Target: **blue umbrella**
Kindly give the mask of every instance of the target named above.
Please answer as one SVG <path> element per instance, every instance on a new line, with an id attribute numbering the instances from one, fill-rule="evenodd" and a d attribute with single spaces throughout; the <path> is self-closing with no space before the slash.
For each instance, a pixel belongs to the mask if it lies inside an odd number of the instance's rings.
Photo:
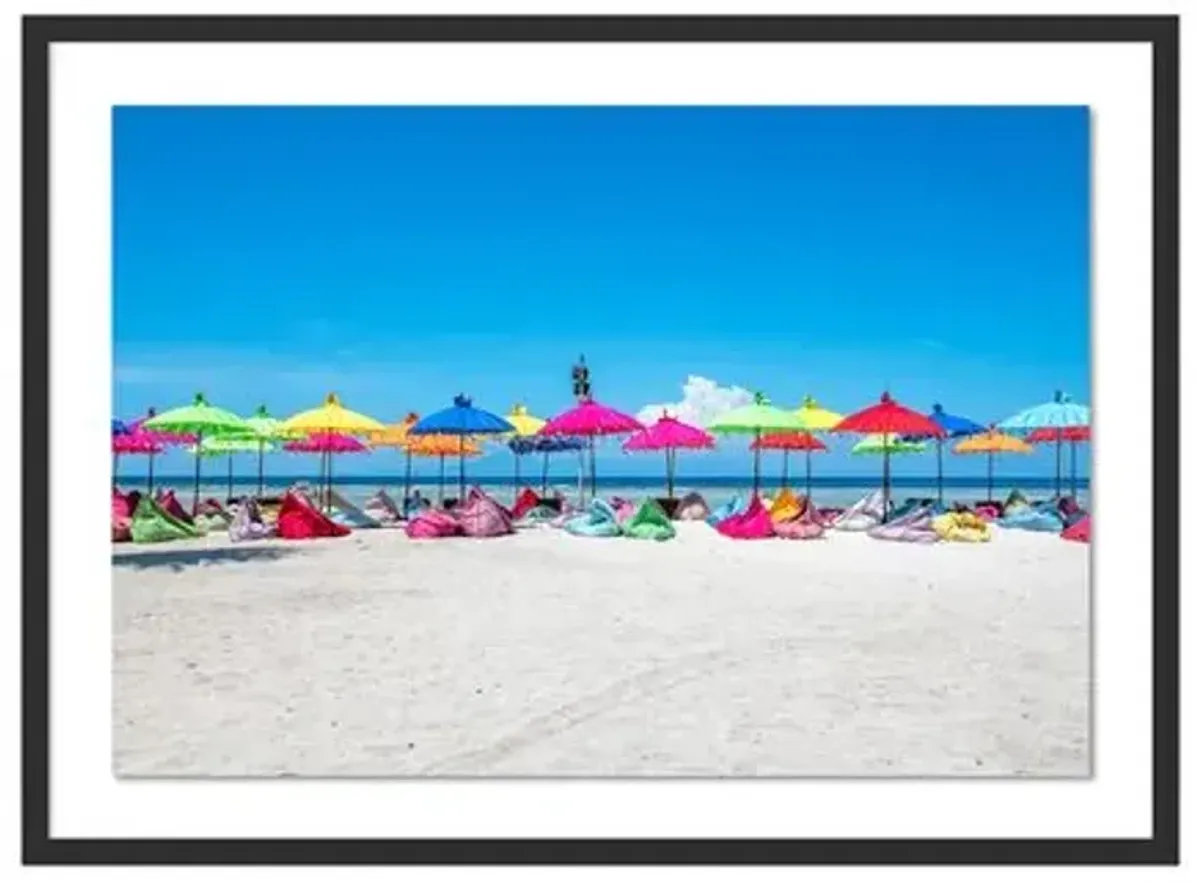
<path id="1" fill-rule="evenodd" d="M 111 423 L 112 427 L 111 435 L 123 435 L 131 433 L 129 427 L 122 421 L 112 417 Z"/>
<path id="2" fill-rule="evenodd" d="M 570 436 L 535 436 L 513 438 L 508 443 L 509 448 L 515 455 L 520 456 L 532 453 L 543 453 L 542 486 L 542 497 L 546 496 L 548 492 L 548 463 L 550 454 L 557 453 L 582 450 L 586 445 L 583 439 Z"/>
<path id="3" fill-rule="evenodd" d="M 465 495 L 465 439 L 469 436 L 512 433 L 516 428 L 506 420 L 495 414 L 473 407 L 470 398 L 460 394 L 454 398 L 453 406 L 429 415 L 415 423 L 408 431 L 413 435 L 458 435 L 460 440 L 460 502 Z"/>
<path id="4" fill-rule="evenodd" d="M 986 431 L 986 427 L 967 418 L 946 413 L 941 403 L 935 403 L 932 412 L 928 415 L 929 419 L 938 425 L 946 433 L 945 437 L 937 436 L 937 478 L 938 500 L 940 506 L 943 502 L 943 447 L 945 439 L 973 435 Z M 902 440 L 911 441 L 920 440 L 925 436 L 907 436 Z"/>
<path id="5" fill-rule="evenodd" d="M 1038 429 L 1052 429 L 1056 431 L 1056 496 L 1061 496 L 1061 459 L 1062 429 L 1090 426 L 1090 408 L 1073 402 L 1068 395 L 1059 390 L 1052 401 L 1026 409 L 998 424 L 998 428 L 1017 432 L 1026 432 Z"/>

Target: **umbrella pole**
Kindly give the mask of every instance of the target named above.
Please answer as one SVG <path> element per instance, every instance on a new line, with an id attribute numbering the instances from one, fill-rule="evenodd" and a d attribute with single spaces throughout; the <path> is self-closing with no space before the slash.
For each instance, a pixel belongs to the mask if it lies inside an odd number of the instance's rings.
<path id="1" fill-rule="evenodd" d="M 888 519 L 890 496 L 890 468 L 889 449 L 887 445 L 887 439 L 885 435 L 884 443 L 883 464 L 883 509 L 882 522 L 886 523 Z"/>
<path id="2" fill-rule="evenodd" d="M 258 448 L 258 497 L 261 498 L 264 496 L 264 471 L 263 467 L 264 451 L 264 441 L 260 438 Z"/>
<path id="3" fill-rule="evenodd" d="M 541 482 L 542 492 L 542 497 L 545 498 L 548 494 L 548 470 L 549 452 L 543 452 L 542 484 Z"/>
<path id="4" fill-rule="evenodd" d="M 753 475 L 753 496 L 757 497 L 759 493 L 760 479 L 760 459 L 761 453 L 758 444 L 761 438 L 761 430 L 756 428 L 755 435 Z"/>
<path id="5" fill-rule="evenodd" d="M 993 452 L 989 450 L 987 456 L 987 502 L 991 503 L 993 495 Z"/>
<path id="6" fill-rule="evenodd" d="M 590 476 L 591 494 L 594 499 L 596 496 L 596 469 L 595 446 L 595 436 L 591 435 L 589 438 L 590 462 Z"/>
<path id="7" fill-rule="evenodd" d="M 1062 436 L 1061 429 L 1056 429 L 1056 465 L 1055 488 L 1055 498 L 1061 497 L 1061 450 Z"/>
<path id="8" fill-rule="evenodd" d="M 459 480 L 459 495 L 458 502 L 461 506 L 465 499 L 465 451 L 464 436 L 460 434 L 459 437 L 460 457 Z"/>
<path id="9" fill-rule="evenodd" d="M 200 484 L 201 461 L 203 458 L 200 452 L 202 448 L 202 431 L 196 432 L 196 448 L 194 480 L 193 517 L 198 513 L 199 490 Z"/>
<path id="10" fill-rule="evenodd" d="M 227 500 L 233 498 L 233 456 L 231 452 L 228 457 L 227 491 Z"/>
<path id="11" fill-rule="evenodd" d="M 939 507 L 943 504 L 943 446 L 944 442 L 942 438 L 938 436 L 937 441 L 937 500 Z"/>
<path id="12" fill-rule="evenodd" d="M 1070 491 L 1072 500 L 1076 499 L 1076 442 L 1072 440 L 1069 445 L 1070 467 Z"/>
<path id="13" fill-rule="evenodd" d="M 155 455 L 152 451 L 149 455 L 148 470 L 148 494 L 153 494 L 154 474 L 154 461 Z"/>
<path id="14" fill-rule="evenodd" d="M 410 449 L 406 448 L 405 483 L 405 492 L 404 490 L 405 505 L 407 506 L 407 501 L 410 495 L 411 488 L 412 455 Z M 408 508 L 405 508 L 406 513 Z"/>
<path id="15" fill-rule="evenodd" d="M 520 491 L 520 455 L 514 451 L 514 504 Z"/>
<path id="16" fill-rule="evenodd" d="M 113 454 L 112 473 L 112 482 L 115 486 L 119 483 L 118 479 L 119 463 L 119 454 L 115 453 Z"/>
<path id="17" fill-rule="evenodd" d="M 812 485 L 811 460 L 812 450 L 806 450 L 806 496 L 809 503 L 811 504 L 812 500 Z"/>
<path id="18" fill-rule="evenodd" d="M 788 485 L 789 470 L 788 472 L 790 450 L 785 449 L 783 452 L 783 467 L 781 485 L 781 489 L 787 489 Z"/>

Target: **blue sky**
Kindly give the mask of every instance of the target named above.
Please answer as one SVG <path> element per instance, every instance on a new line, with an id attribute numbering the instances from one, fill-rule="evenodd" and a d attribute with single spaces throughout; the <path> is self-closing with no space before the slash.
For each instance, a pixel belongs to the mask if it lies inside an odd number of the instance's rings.
<path id="1" fill-rule="evenodd" d="M 121 417 L 177 405 L 202 390 L 213 403 L 244 413 L 263 403 L 280 416 L 318 404 L 327 391 L 337 391 L 347 405 L 387 421 L 447 406 L 458 391 L 499 413 L 518 400 L 543 416 L 570 406 L 569 367 L 581 352 L 587 354 L 597 399 L 631 413 L 651 403 L 680 401 L 689 375 L 765 393 L 776 403 L 796 405 L 807 392 L 835 410 L 856 411 L 888 388 L 904 403 L 926 411 L 934 402 L 985 423 L 1049 398 L 1057 388 L 1089 401 L 1089 126 L 1087 108 L 120 108 L 114 109 L 114 412 Z M 686 460 L 685 473 L 732 473 L 748 466 L 742 443 Z M 636 475 L 661 469 L 659 458 L 622 456 L 615 448 L 604 453 L 608 469 Z M 821 467 L 826 474 L 877 471 L 879 463 L 834 453 Z M 338 467 L 346 473 L 395 469 L 399 458 L 383 452 Z M 1052 458 L 1043 453 L 1006 468 L 1033 475 L 1052 471 Z M 508 473 L 510 458 L 500 452 L 471 467 L 479 473 Z M 159 470 L 186 473 L 189 458 L 173 452 Z M 954 461 L 949 473 L 980 472 L 982 463 Z M 899 472 L 920 474 L 930 463 L 910 459 Z"/>

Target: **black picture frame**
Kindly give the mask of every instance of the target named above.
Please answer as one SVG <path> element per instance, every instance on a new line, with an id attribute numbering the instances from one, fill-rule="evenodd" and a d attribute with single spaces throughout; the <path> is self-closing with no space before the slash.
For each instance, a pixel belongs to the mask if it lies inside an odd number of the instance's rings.
<path id="1" fill-rule="evenodd" d="M 917 16 L 871 17 L 182 17 L 26 17 L 23 22 L 23 470 L 22 625 L 23 653 L 23 861 L 28 864 L 1108 864 L 1178 864 L 1179 850 L 1179 29 L 1178 17 L 937 17 Z M 1153 46 L 1153 382 L 1154 565 L 1153 569 L 1153 833 L 1147 839 L 673 839 L 460 839 L 333 840 L 67 839 L 49 835 L 49 517 L 47 497 L 48 469 L 49 125 L 50 47 L 57 42 L 355 42 L 530 42 L 654 41 L 673 42 L 1139 42 Z"/>

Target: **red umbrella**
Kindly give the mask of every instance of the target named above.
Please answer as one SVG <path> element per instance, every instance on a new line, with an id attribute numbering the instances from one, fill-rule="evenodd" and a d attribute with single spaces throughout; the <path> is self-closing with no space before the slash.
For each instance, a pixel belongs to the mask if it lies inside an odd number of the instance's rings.
<path id="1" fill-rule="evenodd" d="M 662 417 L 649 427 L 630 437 L 623 445 L 623 449 L 630 452 L 665 451 L 667 475 L 667 493 L 669 499 L 673 499 L 675 460 L 676 451 L 680 449 L 712 449 L 716 440 L 709 434 L 701 429 L 684 423 L 668 415 L 664 409 Z"/>
<path id="2" fill-rule="evenodd" d="M 1090 426 L 1069 426 L 1071 427 L 1055 428 L 1046 427 L 1033 430 L 1025 438 L 1031 443 L 1055 443 L 1063 441 L 1069 442 L 1070 460 L 1070 485 L 1072 499 L 1076 494 L 1076 444 L 1083 442 L 1090 442 Z"/>
<path id="3" fill-rule="evenodd" d="M 642 430 L 644 426 L 634 418 L 599 404 L 588 398 L 577 406 L 549 420 L 539 431 L 539 435 L 559 435 L 587 437 L 590 460 L 591 493 L 594 497 L 596 493 L 595 448 L 594 440 L 596 436 L 626 434 Z"/>
<path id="4" fill-rule="evenodd" d="M 788 464 L 791 451 L 804 451 L 806 455 L 806 495 L 811 500 L 811 452 L 824 452 L 828 450 L 827 446 L 809 432 L 782 432 L 764 435 L 752 443 L 751 449 L 762 450 L 781 450 L 784 456 L 781 487 L 786 489 L 788 478 Z"/>
<path id="5" fill-rule="evenodd" d="M 899 435 L 910 435 L 936 437 L 944 437 L 947 433 L 939 424 L 919 412 L 903 406 L 894 401 L 888 392 L 884 392 L 878 404 L 849 415 L 831 429 L 831 431 L 863 434 L 892 433 Z M 890 490 L 890 478 L 889 449 L 885 444 L 883 455 L 884 520 L 886 520 L 889 506 Z"/>

